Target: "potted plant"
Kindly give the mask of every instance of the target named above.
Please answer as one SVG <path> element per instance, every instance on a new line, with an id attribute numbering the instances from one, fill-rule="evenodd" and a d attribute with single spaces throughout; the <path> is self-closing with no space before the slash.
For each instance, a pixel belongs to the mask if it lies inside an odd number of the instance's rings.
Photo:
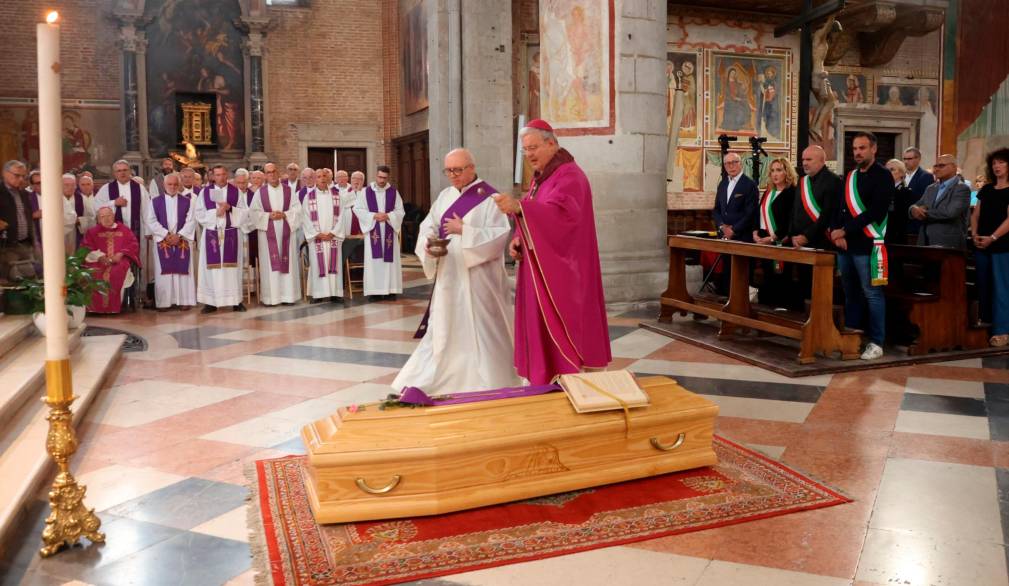
<path id="1" fill-rule="evenodd" d="M 70 317 L 68 323 L 69 329 L 75 329 L 83 323 L 87 306 L 96 292 L 108 292 L 108 281 L 94 277 L 91 269 L 85 266 L 85 258 L 90 251 L 82 246 L 73 254 L 66 257 L 66 272 L 64 285 L 66 290 L 66 309 Z M 29 302 L 35 325 L 40 333 L 45 334 L 45 312 L 44 281 L 39 278 L 29 278 L 18 282 Z"/>

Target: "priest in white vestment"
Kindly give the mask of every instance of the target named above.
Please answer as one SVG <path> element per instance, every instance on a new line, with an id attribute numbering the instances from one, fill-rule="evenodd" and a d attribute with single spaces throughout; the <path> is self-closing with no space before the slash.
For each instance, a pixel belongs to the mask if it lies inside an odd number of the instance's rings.
<path id="1" fill-rule="evenodd" d="M 307 252 L 310 266 L 307 278 L 308 295 L 316 302 L 328 299 L 335 303 L 343 302 L 343 271 L 341 249 L 342 242 L 345 236 L 348 215 L 342 213 L 339 191 L 334 185 L 321 184 L 307 191 L 302 202 L 303 229 L 307 244 Z"/>
<path id="2" fill-rule="evenodd" d="M 164 311 L 174 306 L 184 311 L 196 305 L 196 291 L 194 278 L 193 245 L 196 229 L 195 208 L 192 199 L 180 195 L 181 180 L 178 174 L 170 173 L 163 178 L 162 187 L 164 193 L 152 199 L 146 214 L 147 232 L 152 235 L 154 246 L 153 258 L 155 279 L 155 305 L 158 311 Z"/>
<path id="3" fill-rule="evenodd" d="M 371 297 L 380 297 L 384 299 L 395 299 L 395 295 L 402 293 L 402 274 L 400 252 L 400 233 L 405 213 L 401 196 L 389 182 L 390 169 L 386 166 L 378 166 L 376 176 L 376 181 L 371 184 L 358 196 L 353 208 L 364 237 L 365 260 L 364 275 L 364 295 Z"/>
<path id="4" fill-rule="evenodd" d="M 95 224 L 93 210 L 83 196 L 78 190 L 76 177 L 71 173 L 62 175 L 62 181 L 64 216 L 64 244 L 66 253 L 69 257 L 78 249 L 85 233 Z M 66 223 L 72 215 L 73 220 L 71 224 Z"/>
<path id="5" fill-rule="evenodd" d="M 89 173 L 78 175 L 77 182 L 77 189 L 76 194 L 79 195 L 83 205 L 84 211 L 83 218 L 78 214 L 78 230 L 79 236 L 77 242 L 78 248 L 83 237 L 90 228 L 97 224 L 97 209 L 95 206 L 95 193 L 93 177 Z"/>
<path id="6" fill-rule="evenodd" d="M 63 197 L 62 219 L 65 251 L 68 255 L 75 251 L 76 247 L 71 248 L 70 243 L 73 242 L 77 217 L 73 207 L 72 197 L 70 201 Z M 37 189 L 29 192 L 32 209 L 32 215 L 35 231 L 36 245 L 40 253 L 42 245 L 42 195 Z"/>
<path id="7" fill-rule="evenodd" d="M 175 164 L 173 159 L 165 157 L 161 162 L 160 172 L 155 173 L 148 186 L 148 191 L 150 199 L 166 193 L 164 186 L 164 178 L 175 172 Z"/>
<path id="8" fill-rule="evenodd" d="M 221 164 L 212 169 L 214 181 L 193 197 L 194 213 L 197 221 L 203 229 L 198 252 L 199 264 L 197 291 L 197 302 L 206 304 L 201 313 L 211 313 L 224 306 L 232 306 L 235 311 L 244 312 L 242 281 L 243 253 L 242 246 L 242 228 L 247 222 L 248 208 L 237 187 L 228 183 L 228 170 Z"/>
<path id="9" fill-rule="evenodd" d="M 249 220 L 246 229 L 257 231 L 260 280 L 259 299 L 263 305 L 292 304 L 301 298 L 300 265 L 296 238 L 297 228 L 301 226 L 301 207 L 295 191 L 285 182 L 280 181 L 279 171 L 274 163 L 268 163 L 263 167 L 267 181 L 254 196 L 249 211 Z"/>
<path id="10" fill-rule="evenodd" d="M 508 217 L 499 212 L 492 196 L 497 190 L 477 177 L 473 158 L 466 149 L 456 149 L 446 155 L 444 171 L 453 185 L 441 192 L 420 227 L 416 252 L 427 277 L 435 280 L 428 313 L 417 334 L 424 337 L 392 384 L 397 393 L 405 387 L 416 387 L 431 395 L 519 386 L 523 384 L 513 365 L 513 308 L 509 298 L 509 285 L 504 263 L 504 252 L 510 240 L 511 230 Z M 428 237 L 448 238 L 447 256 L 434 258 L 428 251 Z"/>

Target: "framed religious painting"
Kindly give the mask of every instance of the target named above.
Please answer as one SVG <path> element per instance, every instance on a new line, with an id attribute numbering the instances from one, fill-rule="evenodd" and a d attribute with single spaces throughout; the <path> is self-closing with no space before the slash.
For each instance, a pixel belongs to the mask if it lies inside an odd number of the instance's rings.
<path id="1" fill-rule="evenodd" d="M 684 52 L 678 51 L 668 51 L 666 55 L 665 73 L 667 89 L 666 110 L 667 132 L 671 131 L 674 126 L 678 128 L 680 144 L 695 144 L 701 136 L 702 89 L 700 83 L 703 79 L 701 74 L 703 62 L 701 50 Z M 674 98 L 677 87 L 683 90 L 683 102 L 682 113 L 678 120 L 673 121 Z"/>
<path id="2" fill-rule="evenodd" d="M 427 37 L 427 22 L 424 1 L 420 0 L 411 7 L 403 12 L 401 18 L 401 59 L 404 108 L 407 115 L 429 108 L 428 93 Z"/>
<path id="3" fill-rule="evenodd" d="M 614 46 L 613 33 L 613 0 L 545 0 L 540 3 L 539 33 L 540 51 L 540 115 L 551 123 L 559 135 L 600 134 L 612 134 L 615 128 Z"/>
<path id="4" fill-rule="evenodd" d="M 766 147 L 786 147 L 791 143 L 793 89 L 790 54 L 788 50 L 768 50 L 763 53 L 733 53 L 713 52 L 709 53 L 707 108 L 709 118 L 707 142 L 717 144 L 717 138 L 722 134 L 739 137 L 742 141 L 754 136 L 767 137 Z"/>

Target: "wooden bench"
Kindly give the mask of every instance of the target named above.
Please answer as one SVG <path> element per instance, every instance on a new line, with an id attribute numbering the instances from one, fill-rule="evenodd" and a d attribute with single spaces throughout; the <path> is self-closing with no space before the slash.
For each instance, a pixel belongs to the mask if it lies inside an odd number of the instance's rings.
<path id="1" fill-rule="evenodd" d="M 918 338 L 909 346 L 908 355 L 919 355 L 942 351 L 977 349 L 988 347 L 986 329 L 972 326 L 969 322 L 966 276 L 966 252 L 957 249 L 903 245 L 886 245 L 890 266 L 889 283 L 885 289 L 888 311 L 901 311 L 919 330 Z"/>
<path id="2" fill-rule="evenodd" d="M 662 294 L 659 322 L 670 322 L 674 312 L 704 314 L 721 321 L 719 337 L 730 336 L 744 327 L 801 341 L 798 362 L 805 364 L 813 362 L 817 355 L 829 356 L 838 351 L 844 360 L 859 358 L 860 332 L 852 330 L 839 331 L 833 320 L 833 294 L 835 255 L 831 252 L 811 249 L 800 249 L 675 235 L 668 237 L 670 256 L 668 289 Z M 808 318 L 804 322 L 758 314 L 751 305 L 749 297 L 751 258 L 772 260 L 812 266 L 812 296 Z M 730 291 L 728 301 L 719 308 L 709 300 L 694 299 L 687 291 L 685 270 L 686 252 L 691 250 L 712 252 L 730 257 Z"/>

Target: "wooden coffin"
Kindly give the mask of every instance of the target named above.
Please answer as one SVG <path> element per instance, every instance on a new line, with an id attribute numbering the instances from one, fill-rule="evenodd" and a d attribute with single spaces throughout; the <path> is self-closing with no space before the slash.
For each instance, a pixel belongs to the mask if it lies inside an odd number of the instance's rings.
<path id="1" fill-rule="evenodd" d="M 302 436 L 307 448 L 306 483 L 313 513 L 320 524 L 431 515 L 569 491 L 715 464 L 717 459 L 711 445 L 717 405 L 680 387 L 674 380 L 664 377 L 647 377 L 637 381 L 651 398 L 650 406 L 631 410 L 628 432 L 622 410 L 577 414 L 563 393 L 436 407 L 379 409 L 374 403 L 352 413 L 345 409 L 302 428 Z"/>

